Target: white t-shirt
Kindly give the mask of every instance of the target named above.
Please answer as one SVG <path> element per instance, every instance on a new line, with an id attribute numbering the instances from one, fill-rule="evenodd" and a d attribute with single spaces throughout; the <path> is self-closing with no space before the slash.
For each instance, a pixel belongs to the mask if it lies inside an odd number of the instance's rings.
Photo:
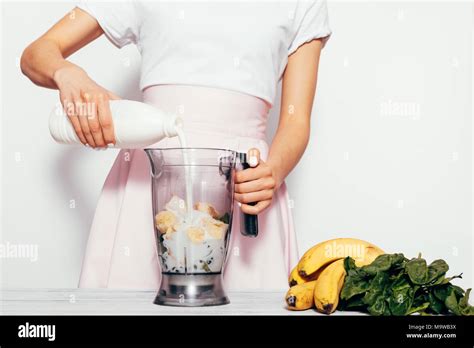
<path id="1" fill-rule="evenodd" d="M 259 0 L 249 1 L 241 0 L 227 1 L 223 0 L 191 1 L 87 1 L 83 0 L 78 3 L 78 7 L 92 15 L 98 22 L 111 42 L 120 48 L 131 43 L 136 44 L 142 56 L 140 86 L 142 90 L 149 86 L 160 84 L 176 84 L 197 85 L 227 89 L 246 93 L 263 99 L 273 105 L 278 82 L 281 78 L 287 64 L 288 56 L 303 44 L 317 38 L 324 38 L 324 44 L 331 34 L 328 19 L 326 0 Z"/>

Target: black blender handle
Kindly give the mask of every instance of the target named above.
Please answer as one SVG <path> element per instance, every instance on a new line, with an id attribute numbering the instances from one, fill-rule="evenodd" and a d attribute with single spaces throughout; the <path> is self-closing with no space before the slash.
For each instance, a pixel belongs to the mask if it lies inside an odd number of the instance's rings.
<path id="1" fill-rule="evenodd" d="M 258 215 L 253 215 L 244 213 L 240 210 L 240 231 L 243 236 L 250 237 L 258 237 Z M 243 170 L 251 167 L 250 166 L 247 161 L 247 153 L 237 153 Z M 250 205 L 257 205 L 256 201 L 251 203 L 247 203 Z"/>

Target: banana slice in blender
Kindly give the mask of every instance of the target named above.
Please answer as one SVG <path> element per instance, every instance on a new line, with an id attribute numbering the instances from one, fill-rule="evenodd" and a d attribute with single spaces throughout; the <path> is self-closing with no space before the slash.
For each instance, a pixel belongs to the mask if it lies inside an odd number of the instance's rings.
<path id="1" fill-rule="evenodd" d="M 163 233 L 168 233 L 176 231 L 177 223 L 177 218 L 175 214 L 173 212 L 169 211 L 160 211 L 155 217 L 155 225 L 160 232 Z"/>
<path id="2" fill-rule="evenodd" d="M 194 204 L 194 209 L 205 213 L 209 214 L 211 217 L 216 218 L 219 216 L 219 213 L 211 204 L 203 202 L 198 202 Z"/>
<path id="3" fill-rule="evenodd" d="M 194 243 L 199 244 L 203 242 L 205 237 L 205 232 L 202 228 L 198 227 L 189 227 L 186 231 L 188 238 Z"/>
<path id="4" fill-rule="evenodd" d="M 228 224 L 225 223 L 221 221 L 214 219 L 213 219 L 208 218 L 203 221 L 204 228 L 211 237 L 215 239 L 223 239 L 228 227 Z"/>

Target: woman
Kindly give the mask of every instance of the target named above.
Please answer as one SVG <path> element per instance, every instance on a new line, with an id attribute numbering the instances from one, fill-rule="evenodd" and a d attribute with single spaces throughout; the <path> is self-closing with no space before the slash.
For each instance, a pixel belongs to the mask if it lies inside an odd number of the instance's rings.
<path id="1" fill-rule="evenodd" d="M 227 148 L 249 152 L 251 167 L 236 175 L 235 196 L 243 212 L 259 215 L 259 238 L 251 239 L 232 232 L 229 257 L 223 276 L 228 289 L 281 289 L 286 286 L 287 275 L 298 259 L 295 233 L 284 179 L 295 166 L 306 148 L 310 132 L 310 118 L 315 91 L 320 52 L 331 33 L 328 23 L 325 0 L 296 0 L 275 2 L 164 2 L 156 1 L 83 2 L 24 50 L 21 62 L 22 71 L 37 85 L 59 90 L 60 99 L 82 143 L 96 149 L 105 148 L 116 140 L 108 102 L 119 97 L 92 80 L 83 69 L 65 59 L 103 34 L 119 48 L 131 43 L 136 44 L 142 56 L 140 85 L 144 101 L 169 112 L 179 112 L 184 121 L 189 146 Z M 161 282 L 152 222 L 149 165 L 142 150 L 121 150 L 104 184 L 92 225 L 79 286 L 85 287 L 134 288 L 157 288 Z M 277 132 L 270 146 L 264 141 L 267 116 L 275 98 L 277 83 L 282 78 L 281 112 Z M 171 138 L 160 142 L 155 146 L 178 147 L 177 139 Z M 238 218 L 233 230 L 239 232 Z M 86 103 L 94 108 L 80 107 Z"/>

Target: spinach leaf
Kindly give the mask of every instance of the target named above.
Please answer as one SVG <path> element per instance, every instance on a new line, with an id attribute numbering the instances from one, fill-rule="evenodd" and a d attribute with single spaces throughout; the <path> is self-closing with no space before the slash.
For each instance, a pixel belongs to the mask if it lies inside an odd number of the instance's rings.
<path id="1" fill-rule="evenodd" d="M 459 307 L 457 298 L 453 288 L 449 286 L 448 290 L 448 294 L 445 300 L 445 305 L 450 311 L 456 315 L 461 315 L 461 313 Z"/>
<path id="2" fill-rule="evenodd" d="M 449 267 L 447 263 L 443 260 L 439 259 L 432 262 L 428 267 L 428 276 L 427 283 L 435 282 L 438 279 L 442 277 L 444 278 L 444 276 L 449 269 Z"/>
<path id="3" fill-rule="evenodd" d="M 388 303 L 391 314 L 397 316 L 403 316 L 408 314 L 412 305 L 414 296 L 414 290 L 409 286 L 394 290 L 392 294 L 388 299 Z"/>
<path id="4" fill-rule="evenodd" d="M 366 306 L 363 295 L 356 295 L 350 299 L 350 301 L 341 300 L 337 308 L 341 310 L 349 310 L 349 309 L 353 310 L 358 309 L 363 310 Z"/>
<path id="5" fill-rule="evenodd" d="M 449 290 L 448 286 L 451 284 L 447 283 L 442 285 L 434 287 L 433 292 L 432 292 L 434 296 L 442 302 L 444 303 L 446 299 L 449 294 Z"/>
<path id="6" fill-rule="evenodd" d="M 472 289 L 467 289 L 464 296 L 459 300 L 458 307 L 462 315 L 474 315 L 474 306 L 469 305 L 469 303 L 468 303 L 471 290 Z"/>
<path id="7" fill-rule="evenodd" d="M 369 287 L 365 294 L 363 298 L 364 303 L 368 305 L 373 305 L 380 296 L 384 297 L 384 291 L 388 284 L 389 275 L 385 272 L 378 272 L 375 277 L 371 281 Z"/>
<path id="8" fill-rule="evenodd" d="M 458 297 L 456 298 L 460 298 L 464 296 L 465 292 L 463 289 L 458 286 L 451 284 L 450 284 L 453 289 L 453 292 L 454 290 L 456 296 Z"/>
<path id="9" fill-rule="evenodd" d="M 372 315 L 379 316 L 384 315 L 385 312 L 386 314 L 387 306 L 387 305 L 384 298 L 381 296 L 379 297 L 378 297 L 374 303 L 367 308 L 368 312 Z"/>
<path id="10" fill-rule="evenodd" d="M 432 292 L 428 293 L 429 307 L 429 309 L 433 311 L 434 313 L 439 314 L 446 313 L 446 309 L 444 305 L 444 302 L 437 298 Z"/>
<path id="11" fill-rule="evenodd" d="M 421 313 L 427 314 L 426 311 L 429 307 L 430 306 L 430 302 L 424 302 L 416 306 L 412 306 L 406 314 L 407 315 L 409 315 L 415 313 Z"/>
<path id="12" fill-rule="evenodd" d="M 404 260 L 403 254 L 384 254 L 377 257 L 371 264 L 361 267 L 362 270 L 369 275 L 374 275 L 378 272 L 387 271 L 395 265 L 401 264 Z"/>
<path id="13" fill-rule="evenodd" d="M 347 300 L 359 294 L 365 293 L 369 289 L 370 284 L 367 280 L 366 274 L 355 266 L 355 260 L 347 256 L 344 261 L 344 265 L 346 272 L 346 276 L 344 284 L 340 294 L 340 299 Z"/>
<path id="14" fill-rule="evenodd" d="M 425 260 L 421 258 L 417 258 L 409 261 L 406 265 L 406 271 L 409 276 L 412 283 L 417 284 L 424 284 L 428 282 L 428 268 Z"/>

